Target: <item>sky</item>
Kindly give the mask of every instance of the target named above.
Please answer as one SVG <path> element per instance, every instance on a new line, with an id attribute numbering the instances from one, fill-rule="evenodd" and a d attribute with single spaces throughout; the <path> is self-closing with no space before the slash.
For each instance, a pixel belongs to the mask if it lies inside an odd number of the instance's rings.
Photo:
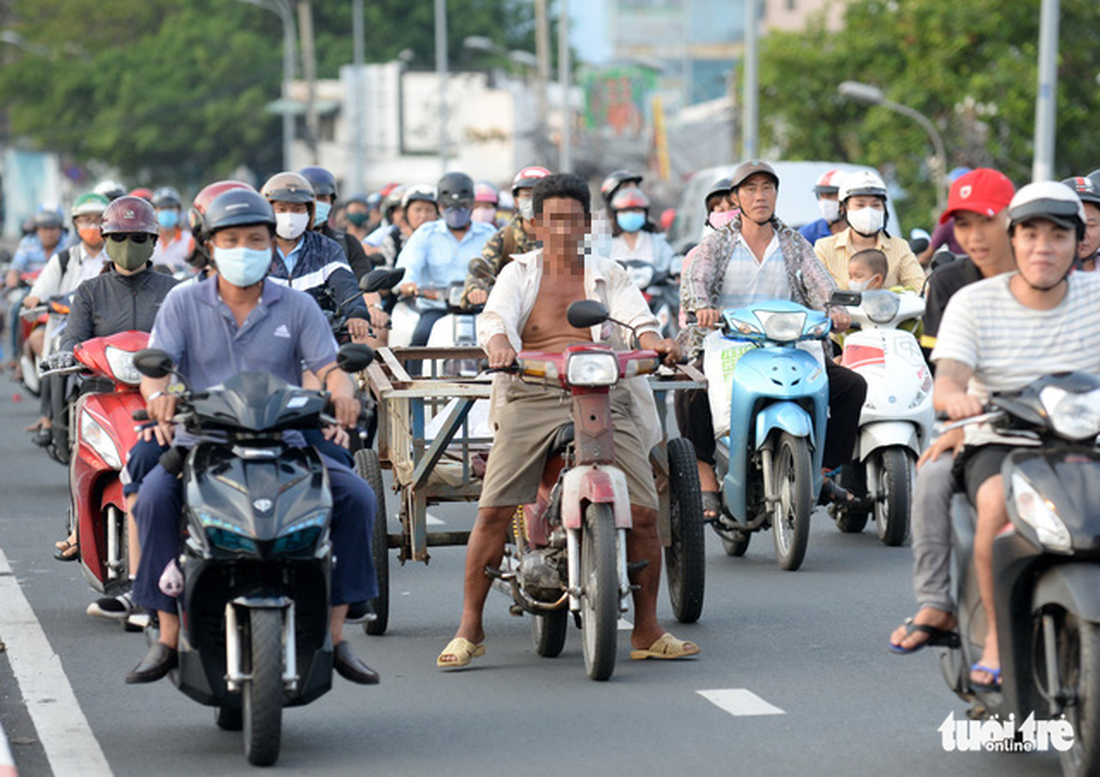
<path id="1" fill-rule="evenodd" d="M 607 5 L 606 0 L 574 0 L 569 5 L 571 25 L 570 40 L 578 55 L 583 61 L 595 64 L 605 62 L 611 58 L 612 50 L 606 35 Z"/>

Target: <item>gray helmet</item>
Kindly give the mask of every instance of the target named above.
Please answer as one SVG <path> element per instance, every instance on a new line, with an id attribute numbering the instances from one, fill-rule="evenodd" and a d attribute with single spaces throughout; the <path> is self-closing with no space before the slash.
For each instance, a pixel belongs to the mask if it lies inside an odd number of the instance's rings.
<path id="1" fill-rule="evenodd" d="M 155 208 L 160 209 L 181 206 L 181 200 L 178 191 L 172 187 L 163 187 L 156 190 L 153 194 L 152 203 Z"/>
<path id="2" fill-rule="evenodd" d="M 250 189 L 237 188 L 225 191 L 217 196 L 205 210 L 204 217 L 205 236 L 209 239 L 218 231 L 229 227 L 265 224 L 274 230 L 275 224 L 275 214 L 269 201 L 262 195 Z"/>
<path id="3" fill-rule="evenodd" d="M 36 213 L 33 218 L 34 229 L 45 228 L 62 228 L 64 224 L 61 214 L 56 210 L 47 208 L 43 208 Z"/>
<path id="4" fill-rule="evenodd" d="M 437 203 L 440 208 L 453 207 L 471 207 L 475 197 L 475 185 L 473 180 L 469 175 L 459 172 L 450 172 L 440 178 L 437 184 Z"/>

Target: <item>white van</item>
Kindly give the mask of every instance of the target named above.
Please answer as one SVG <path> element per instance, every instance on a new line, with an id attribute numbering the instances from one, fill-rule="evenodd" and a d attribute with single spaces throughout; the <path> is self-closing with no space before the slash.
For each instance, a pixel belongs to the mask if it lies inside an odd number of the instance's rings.
<path id="1" fill-rule="evenodd" d="M 780 182 L 776 215 L 787 225 L 797 228 L 821 218 L 813 188 L 821 175 L 830 170 L 837 169 L 849 171 L 874 169 L 866 166 L 834 162 L 797 161 L 793 162 L 769 162 L 779 176 Z M 731 176 L 738 164 L 730 164 L 703 169 L 693 175 L 682 193 L 674 221 L 668 233 L 669 242 L 677 253 L 683 255 L 701 240 L 706 217 L 704 196 L 714 182 L 721 178 Z M 887 229 L 892 235 L 903 235 L 892 201 L 887 199 L 888 220 Z"/>

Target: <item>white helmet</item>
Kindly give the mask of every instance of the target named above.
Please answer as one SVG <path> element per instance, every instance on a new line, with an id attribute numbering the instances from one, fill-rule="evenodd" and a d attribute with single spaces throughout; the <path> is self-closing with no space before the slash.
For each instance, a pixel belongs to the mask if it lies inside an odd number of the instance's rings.
<path id="1" fill-rule="evenodd" d="M 1054 181 L 1042 181 L 1029 184 L 1021 188 L 1012 199 L 1008 207 L 1009 225 L 1010 229 L 1017 224 L 1035 219 L 1047 220 L 1063 228 L 1075 231 L 1079 240 L 1083 235 L 1087 219 L 1081 199 L 1075 191 L 1064 184 Z"/>
<path id="2" fill-rule="evenodd" d="M 878 196 L 885 199 L 887 195 L 886 185 L 879 175 L 869 170 L 857 170 L 846 175 L 840 183 L 838 194 L 839 202 L 844 203 L 850 196 Z"/>

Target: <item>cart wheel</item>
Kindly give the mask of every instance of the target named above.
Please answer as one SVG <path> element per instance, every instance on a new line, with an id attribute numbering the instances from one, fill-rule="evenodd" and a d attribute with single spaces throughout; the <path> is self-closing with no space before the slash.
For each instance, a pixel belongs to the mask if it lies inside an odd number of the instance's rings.
<path id="1" fill-rule="evenodd" d="M 388 627 L 389 601 L 388 526 L 385 493 L 380 464 L 377 452 L 371 449 L 361 449 L 355 453 L 356 472 L 369 484 L 376 496 L 377 507 L 372 534 L 371 551 L 376 573 L 379 592 L 378 597 L 371 601 L 375 618 L 364 623 L 364 632 L 370 635 L 383 635 Z"/>
<path id="2" fill-rule="evenodd" d="M 680 623 L 694 623 L 700 617 L 703 605 L 705 584 L 705 540 L 702 502 L 694 447 L 691 442 L 682 438 L 674 438 L 668 442 L 669 478 L 670 494 L 669 505 L 672 542 L 665 550 L 669 595 L 674 615 Z"/>

